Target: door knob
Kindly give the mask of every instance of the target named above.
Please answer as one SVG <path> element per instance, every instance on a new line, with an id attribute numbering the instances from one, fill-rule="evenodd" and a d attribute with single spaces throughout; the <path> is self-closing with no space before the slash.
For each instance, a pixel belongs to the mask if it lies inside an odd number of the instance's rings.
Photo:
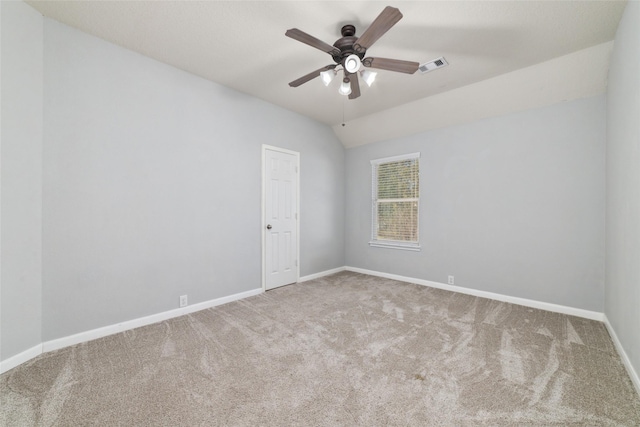
<path id="1" fill-rule="evenodd" d="M 270 224 L 269 224 L 265 227 L 269 230 L 272 229 L 272 225 Z"/>

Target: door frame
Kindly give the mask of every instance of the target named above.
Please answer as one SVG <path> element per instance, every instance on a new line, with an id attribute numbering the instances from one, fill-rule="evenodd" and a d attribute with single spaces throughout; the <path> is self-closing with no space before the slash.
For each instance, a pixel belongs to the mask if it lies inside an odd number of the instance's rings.
<path id="1" fill-rule="evenodd" d="M 296 190 L 295 194 L 296 198 L 296 267 L 296 282 L 298 282 L 300 277 L 300 174 L 300 153 L 295 151 L 269 145 L 262 143 L 261 158 L 261 176 L 262 186 L 261 209 L 261 245 L 262 275 L 261 279 L 263 292 L 266 291 L 266 203 L 267 192 L 266 173 L 265 163 L 267 150 L 275 151 L 288 154 L 295 156 L 296 180 Z"/>

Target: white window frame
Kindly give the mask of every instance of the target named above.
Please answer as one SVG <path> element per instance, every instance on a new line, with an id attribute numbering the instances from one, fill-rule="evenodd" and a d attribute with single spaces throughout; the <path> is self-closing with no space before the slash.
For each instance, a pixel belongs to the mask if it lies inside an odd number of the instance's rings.
<path id="1" fill-rule="evenodd" d="M 377 197 L 378 181 L 377 171 L 380 164 L 397 162 L 407 160 L 417 160 L 419 166 L 420 152 L 371 160 L 372 180 L 372 209 L 371 240 L 368 244 L 372 247 L 376 247 L 397 249 L 413 251 L 420 251 L 421 247 L 419 242 L 420 204 L 420 196 L 418 193 L 418 198 L 412 199 L 401 199 L 408 201 L 416 201 L 418 205 L 418 214 L 416 219 L 417 235 L 417 241 L 413 242 L 386 240 L 381 240 L 377 239 L 377 217 L 378 211 L 377 207 L 378 203 Z M 418 181 L 420 178 L 420 171 L 418 174 Z"/>

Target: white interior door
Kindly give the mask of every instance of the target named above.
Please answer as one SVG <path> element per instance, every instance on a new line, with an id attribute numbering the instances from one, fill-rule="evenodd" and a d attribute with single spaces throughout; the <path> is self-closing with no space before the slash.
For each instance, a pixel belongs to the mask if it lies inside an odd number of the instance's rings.
<path id="1" fill-rule="evenodd" d="M 298 170 L 299 154 L 286 150 L 263 146 L 264 162 L 263 168 L 264 192 L 264 272 L 265 276 L 264 281 L 266 290 L 296 282 L 299 278 L 298 269 L 298 202 L 299 174 Z"/>

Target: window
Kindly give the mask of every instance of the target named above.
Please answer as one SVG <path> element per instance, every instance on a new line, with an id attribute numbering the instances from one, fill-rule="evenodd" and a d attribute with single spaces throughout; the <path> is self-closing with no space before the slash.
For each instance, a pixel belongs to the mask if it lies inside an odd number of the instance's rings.
<path id="1" fill-rule="evenodd" d="M 372 167 L 372 237 L 370 246 L 387 247 L 410 250 L 420 250 L 418 235 L 419 213 L 419 160 L 420 152 L 406 155 L 386 158 L 371 161 Z"/>

